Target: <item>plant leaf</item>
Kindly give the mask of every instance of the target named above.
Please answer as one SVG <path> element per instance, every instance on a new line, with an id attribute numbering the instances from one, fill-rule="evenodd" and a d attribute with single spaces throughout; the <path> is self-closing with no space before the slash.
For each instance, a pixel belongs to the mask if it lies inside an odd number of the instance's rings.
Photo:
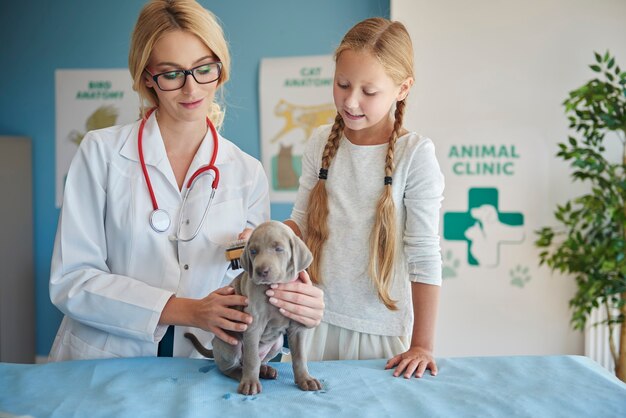
<path id="1" fill-rule="evenodd" d="M 610 69 L 614 66 L 615 62 L 615 58 L 613 57 L 608 61 L 607 68 Z"/>
<path id="2" fill-rule="evenodd" d="M 600 63 L 602 62 L 602 58 L 600 54 L 596 52 L 594 52 L 595 58 L 596 58 L 596 62 Z"/>

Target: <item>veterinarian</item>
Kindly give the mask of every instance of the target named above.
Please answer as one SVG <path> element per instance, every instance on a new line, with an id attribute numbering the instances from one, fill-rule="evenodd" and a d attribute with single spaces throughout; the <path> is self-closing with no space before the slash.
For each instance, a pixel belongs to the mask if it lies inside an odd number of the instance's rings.
<path id="1" fill-rule="evenodd" d="M 225 331 L 243 331 L 254 319 L 234 308 L 248 304 L 244 296 L 233 295 L 224 249 L 243 232 L 269 219 L 268 183 L 260 163 L 217 133 L 225 114 L 214 98 L 227 80 L 231 71 L 229 51 L 221 28 L 212 14 L 194 1 L 157 0 L 146 3 L 139 16 L 131 40 L 129 63 L 134 88 L 142 100 L 141 121 L 90 132 L 84 138 L 68 172 L 52 260 L 50 286 L 51 301 L 65 314 L 50 352 L 51 361 L 139 356 L 201 356 L 182 335 L 190 330 L 208 347 L 214 335 L 232 344 L 237 342 Z M 323 292 L 311 285 L 308 274 L 299 274 L 300 280 L 275 289 L 271 302 L 280 307 L 285 315 L 310 327 L 318 323 L 323 313 Z"/>
<path id="2" fill-rule="evenodd" d="M 428 138 L 402 128 L 407 97 L 414 81 L 413 51 L 409 34 L 401 23 L 374 17 L 361 22 L 348 31 L 335 53 L 336 66 L 333 91 L 337 113 L 334 124 L 319 128 L 310 138 L 302 160 L 303 170 L 296 202 L 288 224 L 304 238 L 315 258 L 308 273 L 323 288 L 326 306 L 322 322 L 312 333 L 307 350 L 308 360 L 389 358 L 386 368 L 394 368 L 393 376 L 421 377 L 427 368 L 433 375 L 437 373 L 433 344 L 441 280 L 439 218 L 444 182 L 435 154 L 433 142 Z"/>

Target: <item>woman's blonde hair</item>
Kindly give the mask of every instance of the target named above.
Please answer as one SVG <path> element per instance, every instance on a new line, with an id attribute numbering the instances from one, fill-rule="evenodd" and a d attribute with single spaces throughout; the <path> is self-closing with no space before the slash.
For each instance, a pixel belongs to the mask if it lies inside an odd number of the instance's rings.
<path id="1" fill-rule="evenodd" d="M 227 43 L 222 29 L 215 15 L 193 0 L 152 0 L 143 7 L 136 23 L 131 40 L 129 56 L 129 68 L 133 82 L 133 89 L 139 94 L 141 101 L 141 116 L 143 117 L 148 108 L 159 105 L 158 97 L 154 89 L 146 86 L 144 72 L 155 44 L 164 35 L 172 31 L 179 30 L 195 35 L 208 47 L 222 64 L 221 75 L 217 82 L 219 87 L 229 80 L 230 66 L 230 56 Z M 215 126 L 219 129 L 224 119 L 225 112 L 217 102 L 213 102 L 209 110 L 208 116 Z M 149 106 L 144 106 L 147 101 Z"/>
<path id="2" fill-rule="evenodd" d="M 389 292 L 392 280 L 396 253 L 396 215 L 392 192 L 392 180 L 394 169 L 394 153 L 396 141 L 402 128 L 406 99 L 396 102 L 395 118 L 392 132 L 389 139 L 385 165 L 385 182 L 383 192 L 376 207 L 376 219 L 370 238 L 370 260 L 368 270 L 380 299 L 389 310 L 397 310 L 396 302 L 391 297 Z M 371 18 L 358 23 L 347 32 L 335 53 L 335 61 L 346 50 L 371 53 L 383 67 L 386 73 L 397 85 L 414 76 L 413 55 L 412 43 L 408 32 L 402 23 L 382 18 Z M 325 182 L 329 167 L 337 151 L 344 127 L 343 119 L 338 112 L 323 152 L 319 179 L 310 194 L 307 212 L 306 242 L 313 254 L 315 260 L 308 270 L 314 283 L 321 283 L 322 279 L 320 270 L 323 246 L 329 234 L 327 223 L 328 213 L 328 200 Z"/>

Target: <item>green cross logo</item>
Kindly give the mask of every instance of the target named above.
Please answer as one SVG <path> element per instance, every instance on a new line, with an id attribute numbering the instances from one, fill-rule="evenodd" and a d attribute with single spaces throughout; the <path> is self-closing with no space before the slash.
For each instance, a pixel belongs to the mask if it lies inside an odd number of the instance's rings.
<path id="1" fill-rule="evenodd" d="M 497 266 L 499 262 L 499 250 L 501 244 L 522 242 L 524 238 L 523 226 L 524 222 L 523 213 L 513 212 L 504 213 L 499 211 L 499 197 L 497 188 L 471 188 L 468 193 L 468 210 L 464 212 L 450 212 L 444 213 L 444 239 L 452 241 L 467 241 L 467 257 L 469 265 L 493 267 Z"/>

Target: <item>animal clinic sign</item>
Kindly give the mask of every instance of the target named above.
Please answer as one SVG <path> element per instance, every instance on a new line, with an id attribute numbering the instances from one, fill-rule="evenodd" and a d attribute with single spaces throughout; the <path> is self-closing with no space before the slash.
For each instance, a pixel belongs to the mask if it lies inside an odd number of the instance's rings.
<path id="1" fill-rule="evenodd" d="M 302 168 L 301 162 L 306 143 L 315 128 L 321 125 L 332 123 L 336 114 L 332 98 L 332 88 L 334 73 L 334 62 L 329 55 L 283 58 L 266 58 L 261 61 L 259 86 L 261 133 L 261 159 L 270 184 L 270 198 L 273 203 L 294 203 Z"/>
<path id="2" fill-rule="evenodd" d="M 445 204 L 443 208 L 444 267 L 443 272 L 444 278 L 453 278 L 459 276 L 457 270 L 463 265 L 473 267 L 493 269 L 502 266 L 504 259 L 511 259 L 512 255 L 519 254 L 519 245 L 526 245 L 529 233 L 525 214 L 528 202 L 517 197 L 521 188 L 518 182 L 523 182 L 524 171 L 528 168 L 523 162 L 523 145 L 516 141 L 505 141 L 500 143 L 479 141 L 475 142 L 470 140 L 466 143 L 441 143 L 444 153 L 441 163 L 448 185 L 446 195 L 463 196 L 459 204 Z M 520 279 L 519 274 L 511 273 L 510 285 L 522 288 L 530 278 L 526 273 Z M 527 265 L 520 267 L 523 272 L 527 272 Z M 516 259 L 517 264 L 529 261 Z M 448 245 L 448 243 L 458 243 L 458 245 Z"/>
<path id="3" fill-rule="evenodd" d="M 510 176 L 514 175 L 514 168 L 515 160 L 520 158 L 515 144 L 505 145 L 481 144 L 483 145 L 452 145 L 449 150 L 448 154 L 448 158 L 455 161 L 452 165 L 452 172 L 456 175 L 501 175 Z"/>

